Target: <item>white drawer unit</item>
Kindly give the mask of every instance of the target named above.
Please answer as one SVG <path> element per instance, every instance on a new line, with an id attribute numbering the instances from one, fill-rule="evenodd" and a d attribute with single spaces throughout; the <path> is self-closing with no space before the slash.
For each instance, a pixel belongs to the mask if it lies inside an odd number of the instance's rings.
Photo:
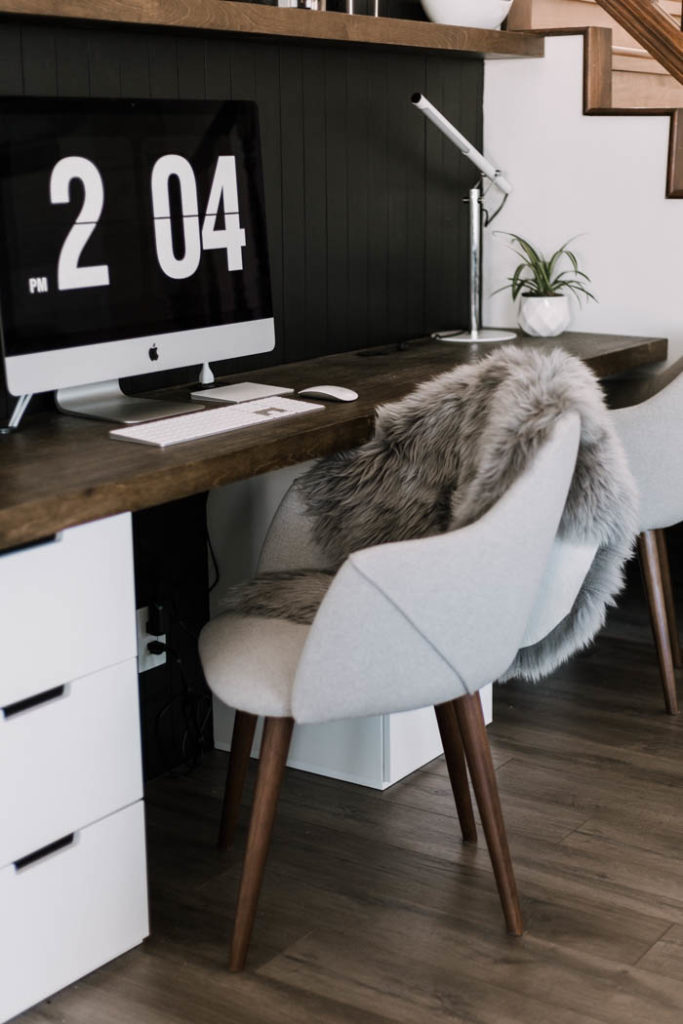
<path id="1" fill-rule="evenodd" d="M 14 861 L 58 838 L 142 798 L 139 711 L 136 660 L 129 660 L 44 694 L 45 699 L 22 710 L 23 703 L 3 708 L 0 720 L 0 866 Z"/>
<path id="2" fill-rule="evenodd" d="M 0 905 L 3 914 L 0 930 L 0 1019 L 4 1021 L 141 942 L 148 932 L 143 804 L 139 802 L 77 832 L 70 842 L 25 866 L 11 864 L 0 870 Z"/>
<path id="3" fill-rule="evenodd" d="M 44 542 L 0 555 L 0 1022 L 6 1020 L 142 941 L 148 930 L 131 520 L 128 513 L 67 530 Z"/>
<path id="4" fill-rule="evenodd" d="M 130 514 L 125 514 L 63 531 L 50 540 L 19 550 L 0 554 L 0 656 L 3 662 L 0 677 L 0 705 L 4 706 L 136 655 L 136 630 L 134 614 L 134 581 Z"/>

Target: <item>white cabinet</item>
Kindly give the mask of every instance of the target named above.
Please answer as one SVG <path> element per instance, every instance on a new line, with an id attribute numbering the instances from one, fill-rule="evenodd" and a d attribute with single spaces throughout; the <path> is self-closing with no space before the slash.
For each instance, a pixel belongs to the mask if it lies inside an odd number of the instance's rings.
<path id="1" fill-rule="evenodd" d="M 68 844 L 25 866 L 8 865 L 0 870 L 0 904 L 2 911 L 0 930 L 0 1019 L 6 1020 L 141 942 L 148 933 L 143 807 L 140 801 L 76 832 Z"/>
<path id="2" fill-rule="evenodd" d="M 105 667 L 136 656 L 136 634 L 131 523 L 130 514 L 124 514 L 63 531 L 50 540 L 19 550 L 0 554 L 0 706 L 13 703 L 73 679 L 82 677 Z"/>
<path id="3" fill-rule="evenodd" d="M 287 765 L 293 768 L 381 790 L 385 789 L 443 753 L 443 749 L 433 708 L 429 707 L 411 711 L 307 725 L 295 725 Z M 230 750 L 235 711 L 214 699 L 214 743 L 219 750 Z M 481 691 L 485 722 L 491 722 L 491 685 Z M 259 757 L 263 721 L 259 720 L 251 756 Z"/>
<path id="4" fill-rule="evenodd" d="M 22 711 L 12 713 L 12 705 L 0 718 L 0 803 L 3 827 L 0 833 L 0 865 L 19 859 L 86 824 L 99 819 L 142 798 L 139 746 L 139 711 L 136 660 L 129 660 L 68 683 L 56 693 Z"/>
<path id="5" fill-rule="evenodd" d="M 0 945 L 0 1021 L 4 1021 L 142 941 L 148 929 L 140 735 L 137 686 L 135 608 L 130 514 L 126 514 L 67 530 L 44 543 L 0 554 Z"/>

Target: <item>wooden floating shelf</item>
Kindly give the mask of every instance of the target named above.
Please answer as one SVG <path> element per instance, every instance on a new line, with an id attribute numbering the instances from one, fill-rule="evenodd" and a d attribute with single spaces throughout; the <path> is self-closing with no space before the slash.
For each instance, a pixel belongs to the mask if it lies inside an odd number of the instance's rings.
<path id="1" fill-rule="evenodd" d="M 428 22 L 283 8 L 224 0 L 0 0 L 0 14 L 104 22 L 132 25 L 204 30 L 251 36 L 325 43 L 346 43 L 437 52 L 450 52 L 473 57 L 542 57 L 544 50 L 543 38 L 530 33 L 489 30 L 440 25 Z"/>

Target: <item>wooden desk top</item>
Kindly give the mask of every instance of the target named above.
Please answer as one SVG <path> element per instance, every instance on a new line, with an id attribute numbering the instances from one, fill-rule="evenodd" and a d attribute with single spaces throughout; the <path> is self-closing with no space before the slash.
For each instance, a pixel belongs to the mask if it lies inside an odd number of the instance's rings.
<path id="1" fill-rule="evenodd" d="M 356 402 L 330 404 L 325 411 L 184 444 L 164 450 L 110 440 L 108 434 L 111 424 L 48 413 L 27 417 L 17 433 L 0 437 L 0 550 L 34 541 L 65 528 L 110 515 L 154 506 L 274 469 L 316 458 L 363 443 L 371 436 L 376 406 L 403 397 L 418 383 L 459 364 L 480 358 L 493 348 L 435 342 L 426 339 L 413 342 L 402 352 L 393 347 L 341 354 L 266 369 L 225 379 L 225 383 L 248 379 L 298 388 L 320 384 L 341 384 L 354 388 L 360 396 Z M 568 333 L 557 339 L 520 339 L 523 345 L 561 346 L 583 359 L 601 378 L 667 358 L 667 339 Z"/>

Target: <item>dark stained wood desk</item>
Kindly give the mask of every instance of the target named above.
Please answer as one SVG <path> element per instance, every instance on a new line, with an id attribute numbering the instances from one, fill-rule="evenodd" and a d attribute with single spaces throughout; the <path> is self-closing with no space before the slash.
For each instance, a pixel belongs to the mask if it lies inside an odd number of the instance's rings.
<path id="1" fill-rule="evenodd" d="M 0 437 L 0 550 L 38 540 L 67 527 L 123 512 L 148 508 L 281 467 L 292 465 L 361 444 L 371 436 L 376 406 L 404 397 L 419 382 L 491 352 L 492 346 L 459 345 L 423 340 L 412 342 L 403 350 L 376 348 L 279 366 L 228 378 L 223 381 L 255 380 L 299 388 L 323 383 L 348 385 L 360 393 L 357 402 L 331 404 L 322 412 L 185 444 L 165 450 L 114 441 L 107 437 L 111 424 L 48 413 L 26 417 L 18 433 Z M 562 347 L 584 360 L 600 378 L 666 359 L 667 339 L 570 333 L 556 339 L 520 339 L 521 345 Z"/>

